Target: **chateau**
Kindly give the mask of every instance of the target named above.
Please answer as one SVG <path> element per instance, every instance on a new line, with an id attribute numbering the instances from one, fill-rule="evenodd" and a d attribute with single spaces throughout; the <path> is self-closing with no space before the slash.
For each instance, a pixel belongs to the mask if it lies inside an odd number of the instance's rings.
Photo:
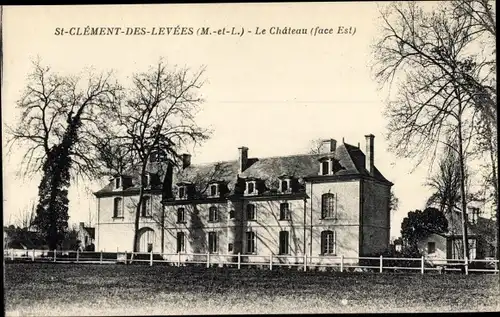
<path id="1" fill-rule="evenodd" d="M 385 178 L 375 166 L 374 135 L 366 135 L 366 148 L 365 153 L 358 147 L 331 139 L 323 141 L 320 153 L 261 158 L 251 157 L 248 147 L 240 147 L 235 154 L 236 160 L 199 165 L 191 164 L 191 155 L 183 154 L 182 166 L 176 166 L 159 153 L 152 156 L 145 182 L 147 186 L 140 214 L 140 240 L 139 251 L 144 252 L 159 252 L 171 255 L 198 253 L 218 255 L 251 254 L 257 256 L 281 255 L 317 257 L 323 259 L 337 255 L 353 257 L 374 255 L 387 250 L 390 240 L 390 189 L 393 184 Z M 111 251 L 132 251 L 135 213 L 138 199 L 140 179 L 134 171 L 125 175 L 115 175 L 105 187 L 94 193 L 97 198 L 98 218 L 96 229 L 96 250 Z"/>

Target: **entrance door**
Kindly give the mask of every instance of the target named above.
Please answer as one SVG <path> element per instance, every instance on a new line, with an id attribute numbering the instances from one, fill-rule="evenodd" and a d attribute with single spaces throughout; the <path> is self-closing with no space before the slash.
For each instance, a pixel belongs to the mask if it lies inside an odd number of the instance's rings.
<path id="1" fill-rule="evenodd" d="M 141 230 L 140 237 L 140 241 L 139 252 L 149 252 L 154 251 L 153 248 L 155 240 L 155 231 L 150 228 L 144 228 Z"/>

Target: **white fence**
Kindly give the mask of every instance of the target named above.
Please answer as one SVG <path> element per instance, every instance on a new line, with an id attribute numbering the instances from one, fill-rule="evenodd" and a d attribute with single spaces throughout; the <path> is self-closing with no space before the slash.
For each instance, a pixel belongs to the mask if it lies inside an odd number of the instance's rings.
<path id="1" fill-rule="evenodd" d="M 151 253 L 72 251 L 27 250 L 9 249 L 4 251 L 4 261 L 52 262 L 63 263 L 92 263 L 96 264 L 143 263 L 153 266 L 155 264 L 163 264 L 176 266 L 195 265 L 202 265 L 207 267 L 218 266 L 225 266 L 238 268 L 254 266 L 271 270 L 281 267 L 295 268 L 306 271 L 315 269 L 324 270 L 328 269 L 343 272 L 361 270 L 365 269 L 378 272 L 391 271 L 413 271 L 423 273 L 431 271 L 436 271 L 440 273 L 447 271 L 461 271 L 467 274 L 471 272 L 498 273 L 499 261 L 494 259 L 477 259 L 465 260 L 450 259 L 422 258 L 366 257 L 322 256 L 259 255 L 249 254 L 234 254 L 158 253 Z"/>

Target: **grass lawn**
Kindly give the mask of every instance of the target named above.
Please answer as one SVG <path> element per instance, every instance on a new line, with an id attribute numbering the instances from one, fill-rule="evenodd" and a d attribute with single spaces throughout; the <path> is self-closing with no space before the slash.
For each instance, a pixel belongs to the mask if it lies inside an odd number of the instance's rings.
<path id="1" fill-rule="evenodd" d="M 438 275 L 434 274 L 348 273 L 277 271 L 246 269 L 241 270 L 216 268 L 176 267 L 137 265 L 111 265 L 32 263 L 6 263 L 5 268 L 5 310 L 7 316 L 34 316 L 135 315 L 269 313 L 322 313 L 377 312 L 498 311 L 500 307 L 498 276 L 476 274 L 467 276 L 458 274 Z"/>

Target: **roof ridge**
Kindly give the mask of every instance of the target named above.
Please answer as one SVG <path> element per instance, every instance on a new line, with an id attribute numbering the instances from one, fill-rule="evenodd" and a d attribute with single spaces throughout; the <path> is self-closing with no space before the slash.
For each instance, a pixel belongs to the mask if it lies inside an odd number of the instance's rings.
<path id="1" fill-rule="evenodd" d="M 220 163 L 233 163 L 239 161 L 237 159 L 233 160 L 229 160 L 219 161 L 205 162 L 193 164 L 188 165 L 191 167 L 191 166 L 196 167 L 201 167 L 210 165 Z"/>
<path id="2" fill-rule="evenodd" d="M 326 153 L 303 153 L 301 154 L 278 155 L 274 156 L 258 157 L 248 157 L 249 161 L 251 159 L 264 160 L 262 159 L 282 158 L 292 157 L 303 156 L 316 156 L 323 155 Z M 237 159 L 233 159 L 235 160 L 218 161 L 206 162 L 202 163 L 192 164 L 189 166 L 198 167 L 206 166 L 219 163 L 231 163 L 236 162 L 239 160 Z"/>
<path id="3" fill-rule="evenodd" d="M 343 144 L 351 147 L 355 149 L 353 150 L 358 150 L 362 152 L 363 152 L 358 146 L 343 142 L 345 143 Z"/>
<path id="4" fill-rule="evenodd" d="M 269 156 L 260 158 L 256 157 L 255 158 L 259 159 L 263 159 L 280 158 L 294 157 L 301 156 L 317 156 L 326 154 L 324 153 L 304 153 L 302 154 L 295 154 L 283 155 Z"/>

